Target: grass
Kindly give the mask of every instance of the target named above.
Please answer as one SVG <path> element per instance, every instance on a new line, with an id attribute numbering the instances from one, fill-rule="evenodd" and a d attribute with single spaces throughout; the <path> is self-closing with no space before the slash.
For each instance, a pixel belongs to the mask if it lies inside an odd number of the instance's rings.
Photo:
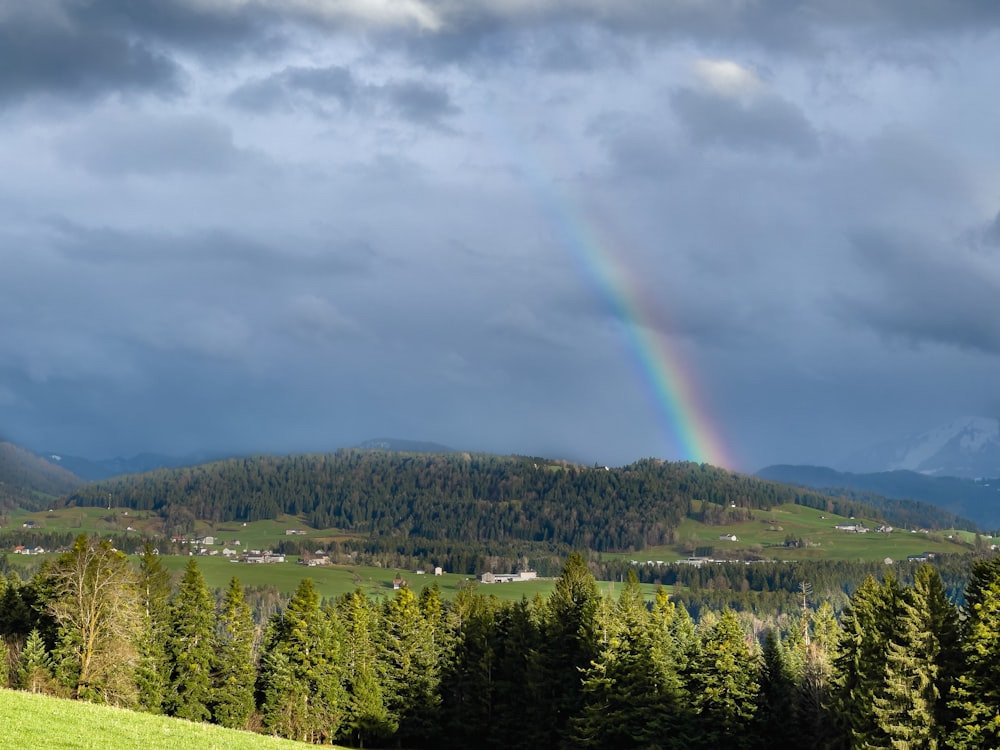
<path id="1" fill-rule="evenodd" d="M 302 750 L 310 745 L 246 732 L 103 706 L 4 689 L 0 689 L 0 746 L 7 748 L 44 748 L 52 750 L 209 750 Z"/>
<path id="2" fill-rule="evenodd" d="M 683 521 L 678 530 L 679 544 L 646 549 L 638 553 L 605 555 L 610 558 L 672 562 L 688 556 L 694 547 L 713 547 L 713 557 L 739 559 L 754 557 L 781 560 L 881 560 L 888 557 L 897 560 L 925 552 L 944 553 L 968 553 L 972 535 L 964 532 L 913 533 L 902 528 L 887 534 L 874 532 L 879 523 L 869 519 L 850 519 L 808 507 L 796 505 L 782 505 L 767 511 L 753 511 L 753 519 L 744 522 L 717 526 L 707 526 L 690 518 Z M 835 529 L 836 524 L 861 522 L 871 530 L 863 535 Z M 786 537 L 804 540 L 802 547 L 784 547 Z M 735 534 L 738 541 L 721 540 L 720 535 Z"/>

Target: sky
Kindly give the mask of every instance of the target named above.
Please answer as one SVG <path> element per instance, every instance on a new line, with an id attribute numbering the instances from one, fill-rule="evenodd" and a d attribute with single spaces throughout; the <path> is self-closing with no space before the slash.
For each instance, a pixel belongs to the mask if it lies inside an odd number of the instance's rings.
<path id="1" fill-rule="evenodd" d="M 645 457 L 708 461 L 747 472 L 771 463 L 834 463 L 859 447 L 964 416 L 1000 414 L 1000 4 L 992 0 L 550 0 L 37 0 L 0 0 L 0 435 L 33 449 L 98 458 L 158 453 L 327 451 L 381 436 L 433 441 L 466 450 L 542 455 L 618 466 Z"/>

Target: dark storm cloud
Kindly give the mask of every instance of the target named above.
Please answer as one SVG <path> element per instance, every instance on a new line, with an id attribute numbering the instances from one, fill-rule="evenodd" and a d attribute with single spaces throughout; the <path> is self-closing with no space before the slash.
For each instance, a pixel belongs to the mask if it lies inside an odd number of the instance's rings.
<path id="1" fill-rule="evenodd" d="M 230 94 L 229 102 L 241 108 L 263 112 L 275 110 L 291 110 L 301 103 L 319 104 L 318 113 L 323 113 L 322 104 L 334 101 L 342 111 L 356 110 L 359 114 L 370 114 L 387 111 L 406 121 L 423 126 L 441 128 L 447 118 L 459 113 L 447 89 L 432 82 L 413 79 L 389 81 L 381 84 L 367 83 L 359 80 L 350 69 L 339 66 L 319 68 L 289 67 L 267 77 L 245 83 Z"/>
<path id="2" fill-rule="evenodd" d="M 818 138 L 810 123 L 794 104 L 771 94 L 740 98 L 686 88 L 673 92 L 671 99 L 673 109 L 692 141 L 704 145 L 720 145 L 739 150 L 757 151 L 764 150 L 787 150 L 801 157 L 815 156 L 819 149 Z"/>
<path id="3" fill-rule="evenodd" d="M 865 292 L 843 293 L 835 304 L 840 314 L 858 321 L 890 339 L 898 339 L 911 344 L 940 344 L 992 354 L 1000 354 L 1000 279 L 995 270 L 957 244 L 950 247 L 929 247 L 918 239 L 906 239 L 881 233 L 868 232 L 853 238 L 854 251 L 863 268 L 870 273 L 874 286 Z"/>
<path id="4" fill-rule="evenodd" d="M 149 91 L 161 94 L 173 94 L 179 90 L 181 78 L 180 70 L 173 60 L 152 48 L 142 40 L 129 39 L 98 27 L 54 22 L 9 12 L 0 16 L 0 101 L 15 101 L 34 94 L 88 98 L 115 91 L 124 92 Z"/>

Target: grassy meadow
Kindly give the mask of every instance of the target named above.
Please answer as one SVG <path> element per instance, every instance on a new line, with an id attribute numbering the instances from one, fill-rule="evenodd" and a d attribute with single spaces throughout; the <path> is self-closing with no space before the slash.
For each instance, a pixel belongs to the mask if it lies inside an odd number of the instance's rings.
<path id="1" fill-rule="evenodd" d="M 0 746 L 7 748 L 45 748 L 51 750 L 295 750 L 312 746 L 306 744 L 203 724 L 23 692 L 0 688 Z"/>

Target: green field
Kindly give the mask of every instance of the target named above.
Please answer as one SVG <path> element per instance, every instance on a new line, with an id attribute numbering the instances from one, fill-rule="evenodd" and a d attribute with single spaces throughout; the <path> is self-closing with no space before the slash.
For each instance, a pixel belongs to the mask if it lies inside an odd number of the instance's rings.
<path id="1" fill-rule="evenodd" d="M 925 552 L 941 553 L 960 553 L 969 551 L 973 535 L 962 531 L 947 531 L 924 533 L 895 528 L 891 533 L 877 533 L 878 522 L 870 519 L 850 519 L 801 505 L 782 505 L 769 510 L 753 511 L 753 520 L 727 525 L 707 526 L 689 518 L 684 520 L 678 530 L 678 544 L 653 548 L 634 553 L 607 554 L 609 558 L 672 562 L 691 555 L 695 547 L 713 547 L 712 557 L 723 559 L 744 559 L 805 560 L 814 559 L 837 560 L 881 560 L 888 557 L 897 560 Z M 835 526 L 843 523 L 863 523 L 870 531 L 862 534 L 839 531 Z M 787 537 L 803 540 L 803 545 L 798 547 L 784 546 Z M 722 540 L 721 536 L 733 534 L 737 541 Z"/>
<path id="2" fill-rule="evenodd" d="M 54 750 L 293 750 L 311 746 L 306 744 L 203 724 L 16 691 L 0 689 L 0 745 L 4 748 L 44 748 Z"/>

